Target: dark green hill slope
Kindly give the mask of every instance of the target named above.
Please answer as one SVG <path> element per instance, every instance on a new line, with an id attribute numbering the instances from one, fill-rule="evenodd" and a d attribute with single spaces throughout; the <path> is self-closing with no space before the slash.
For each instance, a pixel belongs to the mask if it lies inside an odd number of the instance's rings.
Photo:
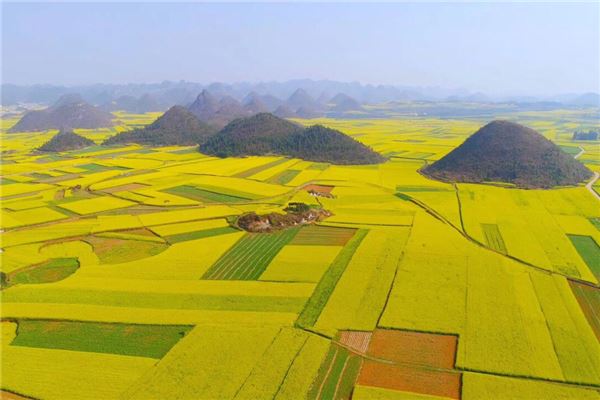
<path id="1" fill-rule="evenodd" d="M 219 132 L 200 146 L 200 152 L 221 157 L 276 154 L 300 158 L 307 160 L 337 164 L 371 164 L 383 162 L 384 158 L 373 150 L 338 131 L 317 125 L 305 129 L 301 126 L 267 113 L 262 113 L 251 117 L 234 120 Z"/>
<path id="2" fill-rule="evenodd" d="M 498 182 L 512 183 L 518 187 L 529 188 L 548 188 L 556 186 L 576 185 L 591 177 L 592 173 L 580 162 L 562 151 L 553 143 L 534 130 L 513 122 L 503 121 L 493 121 L 481 128 L 458 147 L 441 159 L 423 169 L 423 173 L 435 179 L 453 182 L 467 182 L 471 183 Z"/>
<path id="3" fill-rule="evenodd" d="M 75 150 L 95 145 L 93 141 L 77 134 L 71 131 L 61 131 L 54 136 L 46 143 L 37 149 L 38 151 L 49 152 L 59 152 Z"/>
<path id="4" fill-rule="evenodd" d="M 153 146 L 176 145 L 193 145 L 201 143 L 208 137 L 216 132 L 215 128 L 201 121 L 193 114 L 184 107 L 180 106 L 172 107 L 154 122 L 143 128 L 121 133 L 107 139 L 103 144 L 134 143 Z"/>

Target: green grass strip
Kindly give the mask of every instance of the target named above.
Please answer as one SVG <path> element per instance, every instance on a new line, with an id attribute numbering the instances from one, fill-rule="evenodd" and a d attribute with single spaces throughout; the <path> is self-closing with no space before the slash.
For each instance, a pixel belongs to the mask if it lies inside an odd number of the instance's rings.
<path id="1" fill-rule="evenodd" d="M 299 170 L 290 169 L 284 171 L 276 176 L 269 181 L 273 183 L 284 185 L 288 183 L 298 175 L 301 171 Z"/>
<path id="2" fill-rule="evenodd" d="M 17 337 L 12 341 L 11 345 L 28 347 L 102 353 L 146 357 L 160 359 L 183 337 L 191 330 L 192 326 L 147 325 L 112 323 L 48 320 L 18 320 Z"/>
<path id="3" fill-rule="evenodd" d="M 114 169 L 111 167 L 94 163 L 90 163 L 88 164 L 84 164 L 75 166 L 78 168 L 83 169 L 89 172 L 100 172 L 109 170 Z"/>
<path id="4" fill-rule="evenodd" d="M 169 243 L 173 244 L 181 242 L 199 239 L 220 235 L 238 232 L 240 231 L 236 229 L 228 226 L 224 227 L 220 227 L 211 229 L 207 229 L 198 231 L 188 232 L 166 236 L 164 237 Z"/>
<path id="5" fill-rule="evenodd" d="M 340 252 L 336 258 L 318 283 L 316 288 L 296 322 L 297 326 L 305 328 L 313 327 L 322 311 L 329 299 L 338 282 L 357 249 L 369 231 L 365 229 L 359 229 Z"/>
<path id="6" fill-rule="evenodd" d="M 595 276 L 600 280 L 600 248 L 593 238 L 589 236 L 577 235 L 567 235 L 581 257 L 585 262 Z"/>

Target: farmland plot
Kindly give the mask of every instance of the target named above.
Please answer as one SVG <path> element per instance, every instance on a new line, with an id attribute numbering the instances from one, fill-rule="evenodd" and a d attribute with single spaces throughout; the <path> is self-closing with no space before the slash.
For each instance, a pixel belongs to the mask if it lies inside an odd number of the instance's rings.
<path id="1" fill-rule="evenodd" d="M 298 228 L 291 228 L 274 233 L 256 234 L 248 233 L 244 236 L 206 272 L 202 279 L 231 280 L 255 280 L 259 278 L 276 255 L 285 245 L 291 241 L 298 231 Z"/>

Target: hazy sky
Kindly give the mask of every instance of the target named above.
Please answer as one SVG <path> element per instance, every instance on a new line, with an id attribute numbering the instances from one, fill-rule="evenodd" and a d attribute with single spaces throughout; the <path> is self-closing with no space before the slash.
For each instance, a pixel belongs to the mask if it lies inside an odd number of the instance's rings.
<path id="1" fill-rule="evenodd" d="M 600 5 L 596 2 L 568 4 L 546 3 L 503 3 L 463 4 L 437 3 L 354 4 L 276 3 L 250 4 L 183 3 L 179 4 L 142 3 L 54 3 L 34 4 L 2 3 L 2 81 L 21 84 L 38 83 L 68 84 L 146 82 L 185 80 L 206 83 L 216 81 L 261 81 L 305 78 L 421 86 L 461 87 L 496 94 L 549 94 L 600 90 Z"/>

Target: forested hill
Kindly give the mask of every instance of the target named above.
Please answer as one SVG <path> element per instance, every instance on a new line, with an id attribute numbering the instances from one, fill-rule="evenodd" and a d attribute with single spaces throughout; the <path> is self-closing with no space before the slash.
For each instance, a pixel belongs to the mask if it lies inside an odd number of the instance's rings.
<path id="1" fill-rule="evenodd" d="M 143 128 L 121 133 L 107 139 L 103 144 L 135 143 L 153 146 L 174 145 L 195 145 L 203 142 L 208 137 L 216 133 L 216 129 L 209 125 L 201 121 L 192 113 L 184 107 L 180 106 L 174 106 L 151 124 Z"/>
<path id="2" fill-rule="evenodd" d="M 38 151 L 49 152 L 60 152 L 80 149 L 96 144 L 91 140 L 79 135 L 71 131 L 61 131 L 54 136 L 46 143 L 37 149 Z"/>
<path id="3" fill-rule="evenodd" d="M 276 154 L 299 158 L 306 160 L 339 164 L 371 164 L 380 163 L 386 160 L 382 156 L 363 144 L 336 130 L 317 125 L 306 128 L 268 113 L 261 113 L 251 117 L 234 120 L 200 146 L 200 151 L 207 154 L 222 157 Z"/>
<path id="4" fill-rule="evenodd" d="M 534 130 L 513 122 L 505 121 L 492 121 L 477 131 L 462 144 L 444 157 L 423 169 L 423 173 L 433 178 L 445 181 L 478 183 L 489 182 L 501 182 L 510 183 L 522 188 L 550 188 L 556 186 L 577 185 L 592 176 L 592 172 L 577 160 L 559 149 L 556 145 Z"/>

